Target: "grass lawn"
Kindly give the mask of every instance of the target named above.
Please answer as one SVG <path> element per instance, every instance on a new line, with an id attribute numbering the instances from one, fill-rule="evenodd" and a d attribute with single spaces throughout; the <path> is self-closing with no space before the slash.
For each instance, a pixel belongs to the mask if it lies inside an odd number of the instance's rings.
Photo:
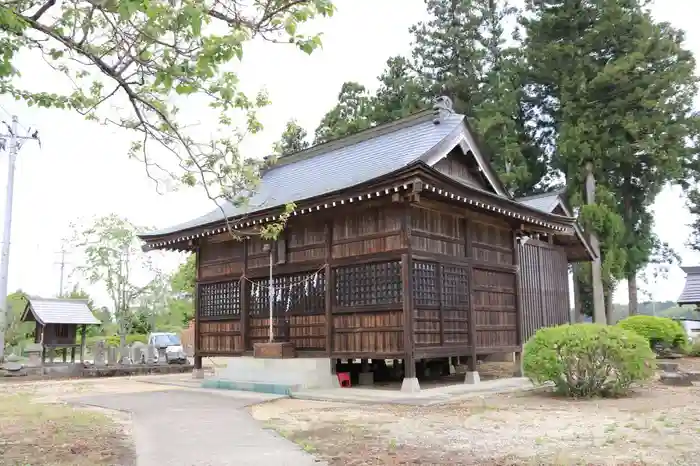
<path id="1" fill-rule="evenodd" d="M 700 435 L 700 387 L 667 387 L 655 381 L 637 389 L 631 397 L 619 399 L 567 400 L 542 392 L 486 396 L 446 405 L 424 407 L 345 404 L 288 399 L 253 407 L 252 415 L 333 466 L 386 465 L 478 465 L 482 466 L 587 465 L 698 465 L 698 439 Z M 685 366 L 699 365 L 696 359 L 680 362 Z"/>
<path id="2" fill-rule="evenodd" d="M 113 419 L 98 411 L 79 409 L 63 404 L 52 404 L 33 402 L 31 396 L 22 394 L 0 394 L 0 465 L 16 466 L 81 466 L 112 465 L 127 466 L 135 463 L 131 442 L 121 426 Z"/>

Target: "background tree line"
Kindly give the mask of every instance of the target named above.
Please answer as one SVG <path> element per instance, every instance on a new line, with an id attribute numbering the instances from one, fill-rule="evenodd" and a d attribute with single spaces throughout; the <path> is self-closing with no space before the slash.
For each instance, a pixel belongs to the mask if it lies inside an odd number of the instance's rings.
<path id="1" fill-rule="evenodd" d="M 194 290 L 195 264 L 193 254 L 171 274 L 163 274 L 152 265 L 150 254 L 141 250 L 141 243 L 136 234 L 143 229 L 115 214 L 95 219 L 83 225 L 76 225 L 70 242 L 72 251 L 83 256 L 82 265 L 74 270 L 83 283 L 89 283 L 107 294 L 111 302 L 109 306 L 97 306 L 90 295 L 77 283 L 71 291 L 61 294 L 61 298 L 86 300 L 89 308 L 102 324 L 88 327 L 87 336 L 91 338 L 118 336 L 121 344 L 126 344 L 128 335 L 145 335 L 152 331 L 173 331 L 178 332 L 188 325 L 194 314 L 193 295 Z M 19 290 L 8 296 L 8 320 L 5 334 L 7 347 L 20 349 L 33 339 L 34 323 L 21 323 L 21 316 L 27 303 L 25 291 Z"/>
<path id="2" fill-rule="evenodd" d="M 515 197 L 561 189 L 586 228 L 595 232 L 600 240 L 604 290 L 608 314 L 612 313 L 612 296 L 621 279 L 629 280 L 630 314 L 638 313 L 637 279 L 648 263 L 674 261 L 677 255 L 654 234 L 651 207 L 662 187 L 674 182 L 689 190 L 689 208 L 697 219 L 700 212 L 700 195 L 697 190 L 698 162 L 698 118 L 692 104 L 698 90 L 694 56 L 684 47 L 684 32 L 651 17 L 646 0 L 527 0 L 521 11 L 500 0 L 425 0 L 429 18 L 410 28 L 413 39 L 410 55 L 390 57 L 373 93 L 357 81 L 342 84 L 336 105 L 325 114 L 314 133 L 314 145 L 388 122 L 429 107 L 436 96 L 446 95 L 453 99 L 455 111 L 466 115 L 482 139 L 492 163 Z M 306 131 L 291 120 L 274 150 L 279 155 L 307 148 L 310 143 Z M 588 206 L 583 201 L 583 168 L 590 161 L 597 181 L 596 204 Z M 590 266 L 576 269 L 584 314 L 591 314 Z M 699 233 L 690 243 L 700 251 Z M 695 232 L 700 232 L 700 220 L 696 221 Z"/>

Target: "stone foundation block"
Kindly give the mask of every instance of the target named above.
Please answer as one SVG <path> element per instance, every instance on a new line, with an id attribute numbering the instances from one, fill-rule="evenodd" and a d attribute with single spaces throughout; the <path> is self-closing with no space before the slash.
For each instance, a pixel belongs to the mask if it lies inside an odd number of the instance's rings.
<path id="1" fill-rule="evenodd" d="M 475 384 L 480 383 L 480 377 L 478 371 L 467 371 L 465 375 L 465 379 L 464 383 L 467 384 Z"/>
<path id="2" fill-rule="evenodd" d="M 404 378 L 402 382 L 401 392 L 408 393 L 417 393 L 421 391 L 419 382 L 417 378 Z"/>

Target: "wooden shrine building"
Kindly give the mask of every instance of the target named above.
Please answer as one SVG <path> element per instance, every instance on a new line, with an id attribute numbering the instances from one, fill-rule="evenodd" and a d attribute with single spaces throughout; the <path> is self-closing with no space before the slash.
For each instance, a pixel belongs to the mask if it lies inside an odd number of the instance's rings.
<path id="1" fill-rule="evenodd" d="M 681 294 L 677 300 L 677 304 L 681 306 L 684 305 L 693 305 L 700 306 L 700 266 L 682 266 L 681 268 L 686 274 L 686 280 Z"/>
<path id="2" fill-rule="evenodd" d="M 591 251 L 558 194 L 515 200 L 492 169 L 464 116 L 453 112 L 449 99 L 441 98 L 434 109 L 282 157 L 262 174 L 262 181 L 246 207 L 223 206 L 231 229 L 246 238 L 243 242 L 232 239 L 220 209 L 183 224 L 142 235 L 145 249 L 187 250 L 197 252 L 195 367 L 201 367 L 201 357 L 250 355 L 254 344 L 269 339 L 269 250 L 273 261 L 274 334 L 294 344 L 297 356 L 338 359 L 402 359 L 405 364 L 404 378 L 415 378 L 415 361 L 466 355 L 473 372 L 478 356 L 522 350 L 523 339 L 539 327 L 569 322 L 568 262 L 591 260 Z M 267 222 L 274 222 L 287 204 L 294 202 L 296 207 L 284 231 L 272 247 L 250 232 Z"/>
<path id="3" fill-rule="evenodd" d="M 63 363 L 67 361 L 68 349 L 71 353 L 71 362 L 74 363 L 76 358 L 76 349 L 79 349 L 80 361 L 84 360 L 86 329 L 88 325 L 99 325 L 100 321 L 96 319 L 90 310 L 85 300 L 69 299 L 27 297 L 27 302 L 20 321 L 27 322 L 35 322 L 35 343 L 42 344 L 42 363 L 49 354 L 53 362 L 53 351 L 62 352 Z M 80 341 L 76 341 L 79 327 L 81 336 Z"/>

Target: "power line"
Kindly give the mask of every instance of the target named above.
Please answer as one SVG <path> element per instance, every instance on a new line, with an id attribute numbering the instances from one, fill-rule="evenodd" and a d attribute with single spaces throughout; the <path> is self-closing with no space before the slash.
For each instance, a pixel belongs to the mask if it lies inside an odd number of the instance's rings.
<path id="1" fill-rule="evenodd" d="M 19 124 L 17 116 L 11 115 L 11 126 L 2 120 L 3 130 L 0 125 L 0 150 L 8 151 L 8 168 L 3 231 L 0 271 L 0 363 L 4 358 L 4 351 L 5 341 L 4 337 L 7 318 L 7 296 L 9 265 L 10 243 L 12 215 L 14 183 L 15 168 L 17 155 L 23 144 L 28 140 L 37 140 L 40 145 L 38 131 L 28 131 L 26 135 L 19 135 Z"/>

